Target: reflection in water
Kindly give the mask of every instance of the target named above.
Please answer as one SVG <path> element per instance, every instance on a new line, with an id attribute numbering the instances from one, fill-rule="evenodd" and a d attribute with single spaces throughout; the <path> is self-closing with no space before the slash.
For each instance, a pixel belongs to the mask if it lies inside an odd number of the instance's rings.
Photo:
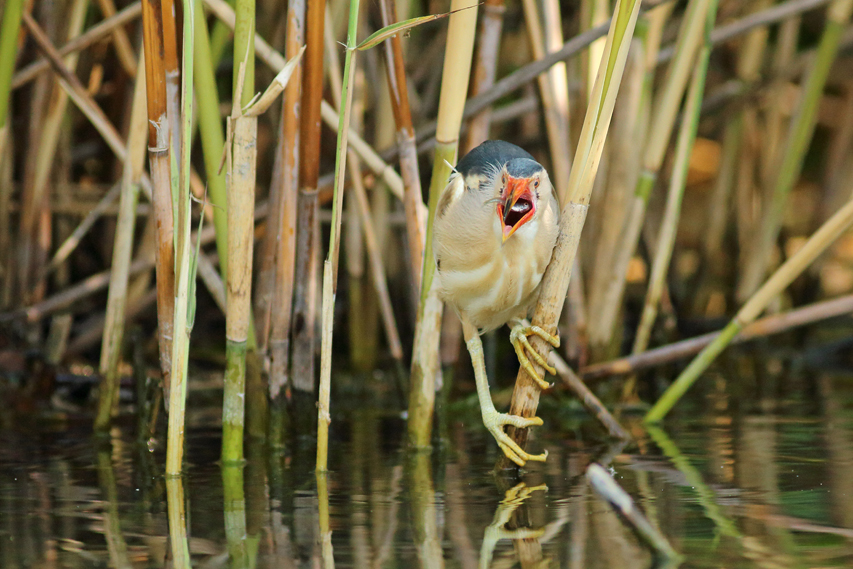
<path id="1" fill-rule="evenodd" d="M 500 502 L 493 519 L 492 523 L 487 526 L 484 533 L 480 554 L 480 569 L 487 569 L 491 563 L 495 548 L 499 540 L 504 539 L 522 541 L 526 540 L 535 541 L 538 545 L 538 540 L 544 533 L 544 528 L 535 529 L 531 528 L 517 528 L 510 529 L 506 527 L 513 515 L 529 496 L 537 490 L 547 491 L 547 486 L 543 484 L 529 488 L 525 482 L 521 482 L 512 488 L 506 491 L 504 499 Z M 518 547 L 526 547 L 522 543 Z M 538 551 L 541 553 L 541 546 Z"/>
<path id="2" fill-rule="evenodd" d="M 191 568 L 188 538 L 186 507 L 183 476 L 171 476 L 166 478 L 167 503 L 169 532 L 172 558 L 172 566 L 176 569 L 187 569 Z"/>
<path id="3" fill-rule="evenodd" d="M 99 446 L 88 436 L 88 424 L 46 424 L 39 430 L 0 429 L 0 564 L 1 568 L 206 567 L 409 569 L 542 567 L 580 569 L 645 568 L 655 563 L 650 550 L 590 488 L 584 473 L 591 462 L 600 462 L 683 557 L 683 568 L 853 567 L 853 394 L 847 377 L 825 376 L 810 380 L 815 389 L 802 389 L 797 382 L 778 382 L 778 390 L 795 389 L 792 396 L 751 400 L 736 381 L 713 380 L 686 402 L 694 415 L 658 430 L 631 425 L 638 444 L 608 450 L 588 441 L 584 426 L 563 417 L 542 408 L 552 429 L 537 442 L 551 451 L 547 464 L 532 464 L 526 472 L 494 475 L 496 453 L 473 410 L 449 414 L 446 440 L 431 453 L 408 454 L 401 447 L 405 423 L 392 412 L 357 401 L 342 403 L 330 450 L 330 473 L 315 476 L 313 441 L 301 440 L 274 454 L 251 441 L 245 466 L 219 467 L 219 428 L 188 429 L 188 471 L 183 478 L 163 479 L 163 455 L 133 443 L 131 434 L 115 430 L 108 446 Z"/>

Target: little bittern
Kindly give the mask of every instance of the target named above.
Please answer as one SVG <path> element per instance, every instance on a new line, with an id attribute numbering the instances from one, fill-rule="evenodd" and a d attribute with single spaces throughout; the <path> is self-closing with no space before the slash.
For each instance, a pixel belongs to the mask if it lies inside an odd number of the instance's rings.
<path id="1" fill-rule="evenodd" d="M 559 207 L 547 172 L 530 154 L 515 145 L 502 141 L 485 141 L 459 161 L 439 200 L 434 223 L 434 254 L 442 299 L 455 309 L 461 320 L 466 342 L 473 364 L 483 421 L 507 457 L 522 466 L 529 460 L 544 461 L 548 453 L 532 455 L 524 451 L 504 431 L 504 425 L 523 427 L 543 424 L 539 417 L 526 418 L 497 412 L 491 399 L 479 335 L 509 322 L 511 326 L 510 339 L 521 364 L 543 389 L 551 386 L 535 372 L 529 357 L 551 373 L 556 373 L 529 344 L 528 336 L 535 333 L 556 347 L 560 341 L 537 326 L 525 326 L 522 322 L 536 301 L 539 285 L 552 253 L 558 233 Z"/>

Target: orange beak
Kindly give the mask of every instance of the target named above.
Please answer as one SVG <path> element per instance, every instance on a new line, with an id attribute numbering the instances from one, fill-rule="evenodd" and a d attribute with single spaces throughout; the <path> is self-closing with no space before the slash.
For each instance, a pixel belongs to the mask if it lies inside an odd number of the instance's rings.
<path id="1" fill-rule="evenodd" d="M 509 177 L 506 188 L 497 207 L 497 212 L 502 224 L 502 243 L 532 218 L 535 212 L 535 207 L 532 194 L 529 188 L 529 178 L 515 178 Z"/>

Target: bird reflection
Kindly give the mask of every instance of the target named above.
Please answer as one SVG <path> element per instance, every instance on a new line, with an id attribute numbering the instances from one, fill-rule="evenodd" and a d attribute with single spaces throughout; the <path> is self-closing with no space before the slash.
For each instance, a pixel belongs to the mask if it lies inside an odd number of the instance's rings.
<path id="1" fill-rule="evenodd" d="M 505 496 L 496 509 L 492 523 L 485 530 L 480 555 L 480 569 L 488 569 L 491 563 L 497 543 L 502 539 L 519 540 L 538 540 L 545 532 L 545 528 L 521 528 L 509 529 L 505 527 L 519 507 L 537 490 L 548 491 L 547 485 L 543 484 L 529 488 L 526 483 L 522 482 L 504 492 Z M 539 559 L 532 567 L 543 569 L 548 566 L 549 559 Z"/>

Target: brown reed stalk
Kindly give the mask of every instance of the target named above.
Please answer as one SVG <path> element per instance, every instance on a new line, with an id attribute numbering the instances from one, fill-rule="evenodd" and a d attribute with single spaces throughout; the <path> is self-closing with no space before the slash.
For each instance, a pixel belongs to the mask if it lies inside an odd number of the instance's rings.
<path id="1" fill-rule="evenodd" d="M 622 77 L 639 11 L 640 1 L 619 0 L 616 5 L 604 53 L 588 108 L 569 182 L 568 199 L 561 214 L 560 227 L 561 232 L 541 284 L 540 292 L 532 323 L 551 333 L 555 333 L 567 292 L 590 197 Z M 535 416 L 541 389 L 522 367 L 517 378 L 509 413 L 525 417 Z M 510 428 L 507 433 L 523 448 L 527 440 L 527 429 Z M 531 343 L 540 354 L 547 354 L 551 345 L 536 336 Z M 545 373 L 539 368 L 537 373 Z"/>
<path id="2" fill-rule="evenodd" d="M 400 168 L 404 186 L 403 201 L 406 218 L 406 225 L 412 280 L 415 287 L 420 288 L 423 263 L 423 246 L 426 232 L 423 201 L 414 131 L 409 104 L 408 87 L 403 57 L 401 37 L 397 34 L 385 42 L 386 69 L 388 85 L 396 126 Z M 381 0 L 380 5 L 383 27 L 388 26 L 397 21 L 396 3 L 389 0 Z"/>
<path id="3" fill-rule="evenodd" d="M 278 241 L 275 253 L 274 288 L 271 306 L 269 348 L 271 363 L 269 381 L 269 392 L 273 415 L 271 419 L 273 444 L 283 444 L 279 432 L 285 405 L 284 389 L 290 381 L 289 372 L 294 280 L 294 261 L 296 249 L 296 219 L 299 183 L 300 141 L 300 101 L 302 86 L 302 67 L 299 63 L 285 90 L 282 103 L 282 127 L 280 141 L 281 151 L 279 157 L 281 173 L 274 186 L 280 194 L 279 201 Z M 305 0 L 289 0 L 287 13 L 286 58 L 293 58 L 304 43 Z"/>
<path id="4" fill-rule="evenodd" d="M 311 405 L 316 382 L 315 371 L 315 330 L 317 314 L 317 292 L 318 263 L 320 255 L 317 183 L 319 177 L 320 137 L 321 132 L 320 115 L 320 104 L 322 99 L 325 8 L 325 0 L 308 2 L 306 16 L 306 50 L 303 66 L 303 77 L 301 107 L 299 185 L 295 268 L 294 305 L 293 312 L 291 376 L 294 390 L 296 418 L 298 433 L 308 432 L 314 422 L 314 414 L 305 409 L 305 405 Z"/>
<path id="5" fill-rule="evenodd" d="M 53 166 L 61 128 L 67 105 L 68 96 L 59 83 L 58 78 L 40 83 L 36 87 L 30 115 L 30 138 L 24 171 L 24 184 L 20 197 L 21 209 L 18 234 L 18 263 L 14 270 L 17 274 L 20 298 L 25 305 L 44 298 L 45 285 L 36 278 L 45 263 L 50 243 L 40 244 L 40 236 L 46 233 L 49 241 L 52 230 L 52 217 L 49 213 L 51 197 L 47 187 Z M 73 37 L 81 32 L 87 3 L 79 1 L 72 5 L 67 28 L 68 36 Z M 70 57 L 64 63 L 72 72 L 76 65 L 77 57 Z M 26 13 L 26 19 L 31 20 L 31 16 Z"/>
<path id="6" fill-rule="evenodd" d="M 103 379 L 100 386 L 98 411 L 95 421 L 95 431 L 104 431 L 108 429 L 118 404 L 119 368 L 125 327 L 129 270 L 131 264 L 139 187 L 146 153 L 147 121 L 147 109 L 144 102 L 146 85 L 144 74 L 137 77 L 131 109 L 131 120 L 128 137 L 128 150 L 129 158 L 124 168 L 121 185 L 121 192 L 112 259 L 99 371 Z"/>
<path id="7" fill-rule="evenodd" d="M 149 165 L 153 189 L 153 214 L 156 231 L 155 265 L 156 273 L 159 353 L 160 357 L 160 367 L 164 382 L 164 388 L 168 390 L 171 367 L 171 341 L 173 337 L 175 276 L 174 253 L 174 221 L 172 203 L 170 156 L 171 127 L 167 114 L 165 43 L 174 42 L 174 38 L 165 37 L 163 6 L 160 0 L 143 0 L 143 39 L 149 130 L 148 143 Z"/>

